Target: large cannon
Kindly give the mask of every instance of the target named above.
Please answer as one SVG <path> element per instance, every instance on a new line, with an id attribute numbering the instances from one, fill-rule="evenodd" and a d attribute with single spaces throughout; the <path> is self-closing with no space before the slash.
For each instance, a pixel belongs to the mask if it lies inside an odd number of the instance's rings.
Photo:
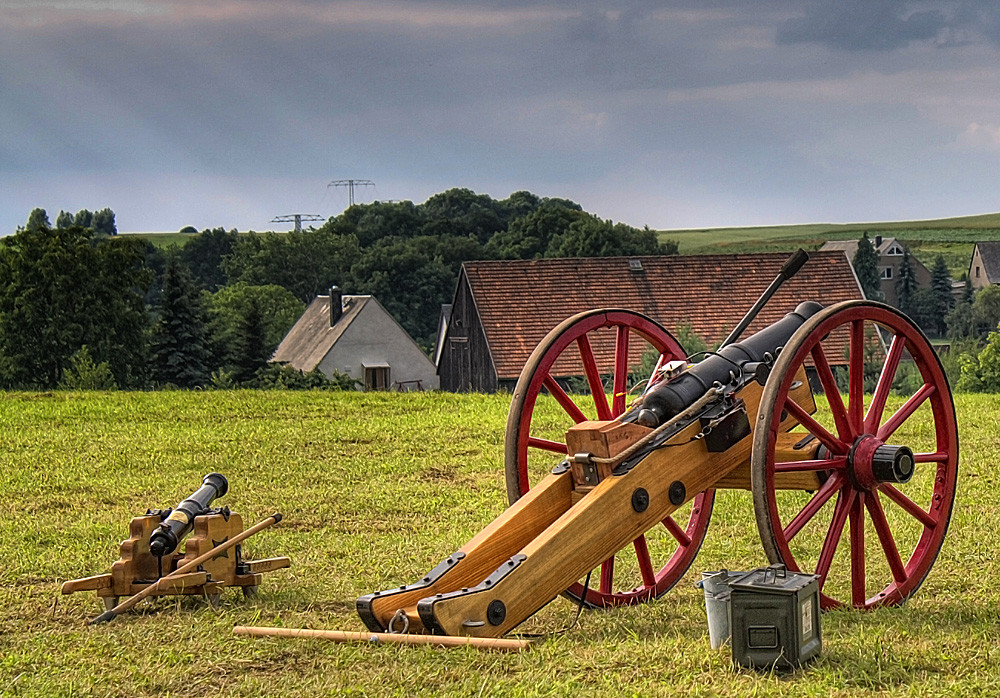
<path id="1" fill-rule="evenodd" d="M 803 302 L 780 321 L 737 344 L 732 341 L 749 323 L 753 310 L 720 350 L 694 364 L 674 337 L 647 316 L 621 309 L 593 310 L 572 316 L 550 332 L 530 356 L 515 389 L 506 429 L 505 462 L 509 509 L 417 582 L 358 598 L 358 613 L 369 630 L 498 639 L 561 593 L 596 608 L 649 602 L 670 589 L 689 570 L 706 534 L 717 488 L 750 489 L 759 534 L 769 561 L 819 576 L 823 608 L 847 605 L 861 609 L 904 603 L 925 580 L 943 543 L 954 502 L 958 459 L 957 423 L 947 380 L 935 352 L 917 326 L 898 310 L 875 302 L 847 301 L 827 307 Z M 642 355 L 655 356 L 655 368 L 640 393 L 629 394 Z M 784 280 L 780 274 L 766 297 Z M 600 569 L 592 586 L 589 572 Z"/>

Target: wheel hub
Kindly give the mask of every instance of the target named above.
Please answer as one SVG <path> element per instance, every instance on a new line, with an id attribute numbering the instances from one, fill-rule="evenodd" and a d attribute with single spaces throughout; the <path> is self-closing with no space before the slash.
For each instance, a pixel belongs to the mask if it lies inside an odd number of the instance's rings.
<path id="1" fill-rule="evenodd" d="M 863 435 L 856 440 L 848 454 L 847 464 L 849 473 L 855 485 L 861 489 L 870 491 L 876 489 L 883 483 L 904 483 L 910 480 L 914 471 L 914 458 L 912 450 L 908 446 L 886 444 L 873 435 Z"/>

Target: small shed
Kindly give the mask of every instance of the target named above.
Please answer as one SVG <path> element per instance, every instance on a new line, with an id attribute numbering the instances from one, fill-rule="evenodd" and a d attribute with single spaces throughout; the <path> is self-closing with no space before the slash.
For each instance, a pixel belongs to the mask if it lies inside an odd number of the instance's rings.
<path id="1" fill-rule="evenodd" d="M 330 377 L 335 370 L 361 382 L 365 390 L 396 390 L 401 391 L 437 389 L 439 383 L 433 363 L 408 334 L 374 297 L 369 295 L 344 295 L 335 286 L 328 295 L 317 296 L 278 346 L 270 361 L 288 365 L 307 373 L 317 368 Z"/>
<path id="2" fill-rule="evenodd" d="M 448 323 L 439 342 L 438 372 L 443 390 L 493 392 L 499 389 L 512 389 L 532 350 L 552 328 L 571 315 L 596 308 L 611 307 L 628 309 L 645 314 L 673 333 L 685 325 L 711 346 L 722 341 L 777 274 L 789 255 L 784 253 L 736 255 L 657 256 L 487 261 L 465 262 L 461 270 Z M 842 251 L 812 252 L 808 264 L 775 295 L 745 334 L 749 334 L 781 318 L 802 300 L 817 300 L 825 305 L 864 297 L 852 267 Z"/>

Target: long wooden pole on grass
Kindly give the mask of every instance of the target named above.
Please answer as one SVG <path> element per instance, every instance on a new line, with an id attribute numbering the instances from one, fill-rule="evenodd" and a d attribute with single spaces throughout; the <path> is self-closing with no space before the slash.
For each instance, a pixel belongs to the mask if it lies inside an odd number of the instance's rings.
<path id="1" fill-rule="evenodd" d="M 107 622 L 114 619 L 118 615 L 132 607 L 141 600 L 155 593 L 165 586 L 169 586 L 171 579 L 195 569 L 202 564 L 264 529 L 281 521 L 282 517 L 281 513 L 275 513 L 252 527 L 222 543 L 178 568 L 170 574 L 164 576 L 152 584 L 118 605 L 90 621 L 91 625 Z"/>
<path id="2" fill-rule="evenodd" d="M 528 640 L 501 638 L 485 638 L 466 636 L 444 636 L 420 634 L 356 632 L 268 627 L 236 626 L 233 630 L 234 634 L 262 637 L 316 638 L 340 642 L 362 642 L 374 644 L 385 643 L 420 645 L 432 645 L 451 648 L 467 646 L 479 649 L 506 652 L 514 652 L 529 649 L 533 643 Z"/>

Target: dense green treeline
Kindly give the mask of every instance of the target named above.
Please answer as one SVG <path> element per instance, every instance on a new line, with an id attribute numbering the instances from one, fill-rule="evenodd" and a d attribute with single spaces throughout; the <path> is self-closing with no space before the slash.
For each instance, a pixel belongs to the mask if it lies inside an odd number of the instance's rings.
<path id="1" fill-rule="evenodd" d="M 326 385 L 319 376 L 296 376 L 265 364 L 268 357 L 311 299 L 336 284 L 349 294 L 373 294 L 426 350 L 432 346 L 441 304 L 450 302 L 462 262 L 475 259 L 672 254 L 677 245 L 658 242 L 656 232 L 601 220 L 569 200 L 541 198 L 528 192 L 516 192 L 502 201 L 464 189 L 451 189 L 423 202 L 380 202 L 353 206 L 316 229 L 291 233 L 239 234 L 219 228 L 192 235 L 183 245 L 161 250 L 145 240 L 116 235 L 113 211 L 60 213 L 53 228 L 44 209 L 32 210 L 24 227 L 0 240 L 0 388 L 108 387 Z"/>

